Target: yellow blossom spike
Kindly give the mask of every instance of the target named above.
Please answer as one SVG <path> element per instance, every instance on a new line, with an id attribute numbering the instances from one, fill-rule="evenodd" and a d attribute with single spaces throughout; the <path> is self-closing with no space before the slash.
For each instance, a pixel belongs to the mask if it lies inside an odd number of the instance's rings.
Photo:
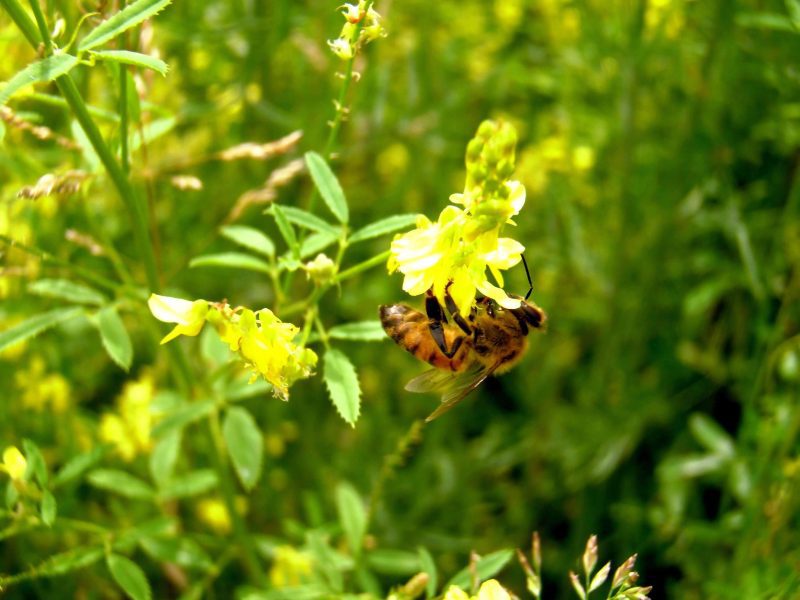
<path id="1" fill-rule="evenodd" d="M 449 196 L 452 203 L 444 209 L 435 223 L 423 217 L 418 219 L 416 229 L 395 237 L 388 263 L 390 272 L 397 270 L 404 274 L 403 289 L 414 297 L 430 290 L 444 305 L 444 295 L 449 292 L 463 317 L 468 315 L 478 292 L 496 301 L 500 306 L 510 309 L 520 307 L 520 301 L 509 296 L 503 289 L 502 270 L 507 270 L 520 262 L 524 248 L 516 239 L 499 237 L 505 224 L 514 224 L 512 218 L 521 212 L 525 202 L 525 188 L 520 182 L 509 179 L 514 170 L 516 133 L 509 123 L 484 121 L 466 148 L 467 177 L 464 192 Z M 487 280 L 487 269 L 499 286 Z"/>

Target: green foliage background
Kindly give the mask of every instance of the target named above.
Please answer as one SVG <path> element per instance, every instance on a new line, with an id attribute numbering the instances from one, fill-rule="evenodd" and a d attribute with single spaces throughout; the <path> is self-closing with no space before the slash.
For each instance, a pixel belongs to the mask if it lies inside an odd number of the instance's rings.
<path id="1" fill-rule="evenodd" d="M 336 485 L 348 480 L 364 499 L 373 498 L 368 547 L 409 551 L 361 576 L 347 575 L 348 591 L 387 589 L 420 569 L 402 565 L 422 545 L 431 552 L 445 581 L 467 563 L 469 553 L 527 546 L 533 529 L 543 536 L 545 598 L 566 598 L 571 592 L 565 575 L 593 532 L 615 565 L 637 551 L 642 582 L 655 587 L 652 598 L 794 598 L 800 588 L 799 328 L 800 240 L 798 169 L 800 134 L 800 5 L 794 0 L 609 0 L 377 1 L 390 36 L 369 45 L 354 65 L 362 78 L 353 84 L 333 166 L 348 198 L 353 229 L 398 212 L 436 215 L 463 183 L 463 149 L 483 118 L 507 118 L 520 132 L 516 172 L 529 194 L 513 236 L 524 243 L 535 282 L 533 299 L 549 313 L 549 332 L 534 338 L 524 361 L 413 438 L 403 466 L 385 467 L 414 421 L 429 413 L 436 399 L 407 394 L 402 385 L 423 366 L 388 341 L 342 344 L 358 371 L 364 400 L 354 430 L 337 417 L 319 378 L 295 385 L 289 404 L 262 392 L 243 401 L 265 433 L 264 477 L 248 499 L 247 527 L 265 543 L 305 544 L 308 531 L 327 534 L 346 553 L 336 515 Z M 170 73 L 139 72 L 143 122 L 163 126 L 132 159 L 133 182 L 146 193 L 158 232 L 155 242 L 160 272 L 170 295 L 271 308 L 276 293 L 263 273 L 187 266 L 195 255 L 232 250 L 218 232 L 241 193 L 260 187 L 275 168 L 325 144 L 343 64 L 325 47 L 342 25 L 336 2 L 181 0 L 153 19 L 129 43 L 168 62 Z M 115 248 L 143 282 L 127 213 L 62 107 L 22 93 L 9 103 L 18 117 L 80 144 L 70 150 L 9 123 L 0 126 L 0 216 L 3 235 L 2 328 L 59 305 L 25 291 L 37 278 L 69 273 L 32 260 L 7 244 L 12 237 L 104 277 L 114 277 L 109 260 L 63 238 L 72 229 Z M 96 442 L 99 416 L 112 408 L 126 380 L 154 368 L 165 391 L 171 385 L 143 305 L 123 315 L 136 355 L 129 375 L 112 363 L 87 320 L 76 320 L 6 352 L 0 363 L 0 446 L 35 440 L 53 470 Z M 406 301 L 398 277 L 377 266 L 325 296 L 320 315 L 327 326 L 375 317 L 378 304 Z M 61 515 L 122 529 L 155 515 L 153 509 L 76 481 L 55 492 Z M 0 546 L 0 574 L 12 574 L 86 541 L 82 531 L 39 528 L 18 532 L 7 514 Z M 94 566 L 64 577 L 10 585 L 6 597 L 114 597 L 109 572 Z M 70 167 L 99 173 L 80 193 L 56 200 L 17 198 L 20 188 Z M 43 379 L 32 367 L 36 359 L 69 382 L 69 410 L 56 416 L 25 401 L 26 390 Z M 298 151 L 269 160 L 211 161 L 212 154 L 244 142 L 264 143 L 300 129 L 304 135 Z M 76 67 L 72 75 L 90 105 L 115 113 L 117 69 Z M 8 16 L 0 11 L 0 80 L 8 80 L 36 57 Z M 159 508 L 217 559 L 220 547 L 195 519 L 191 500 Z M 157 563 L 139 550 L 131 554 L 146 571 L 156 597 L 175 595 L 175 587 Z M 70 33 L 94 2 L 43 2 L 48 17 L 62 16 Z M 312 183 L 303 175 L 279 191 L 278 202 L 301 207 Z M 207 441 L 188 435 L 178 465 L 204 466 Z M 208 585 L 222 598 L 244 577 L 235 561 Z M 281 240 L 272 219 L 251 206 L 238 220 Z M 353 264 L 388 249 L 385 236 L 351 249 Z M 108 454 L 102 462 L 148 478 L 146 456 L 126 465 Z M 194 175 L 204 184 L 201 191 L 178 190 L 169 180 L 175 174 Z M 522 572 L 510 567 L 502 579 L 523 594 Z M 523 293 L 526 287 L 522 270 L 511 274 L 506 289 Z M 99 115 L 109 139 L 119 138 L 114 121 Z M 201 360 L 195 340 L 183 341 L 192 360 Z M 53 84 L 36 89 L 56 95 Z"/>

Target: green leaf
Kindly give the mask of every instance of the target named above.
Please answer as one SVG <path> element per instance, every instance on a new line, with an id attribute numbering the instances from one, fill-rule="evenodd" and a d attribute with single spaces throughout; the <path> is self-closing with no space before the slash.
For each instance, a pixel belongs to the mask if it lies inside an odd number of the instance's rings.
<path id="1" fill-rule="evenodd" d="M 721 456 L 732 457 L 735 453 L 735 444 L 728 433 L 715 421 L 707 415 L 700 413 L 693 413 L 689 419 L 689 428 L 696 440 L 710 451 Z"/>
<path id="2" fill-rule="evenodd" d="M 57 505 L 54 495 L 48 490 L 43 490 L 40 508 L 41 517 L 44 524 L 50 528 L 55 521 L 57 512 Z"/>
<path id="3" fill-rule="evenodd" d="M 800 28 L 800 0 L 785 0 L 786 8 L 793 25 L 797 28 Z"/>
<path id="4" fill-rule="evenodd" d="M 111 573 L 114 580 L 127 595 L 134 600 L 150 600 L 152 597 L 151 589 L 144 572 L 139 566 L 129 559 L 123 556 L 115 554 L 109 554 L 106 559 L 107 565 Z"/>
<path id="5" fill-rule="evenodd" d="M 347 539 L 352 555 L 357 556 L 361 553 L 363 539 L 366 532 L 367 522 L 366 512 L 361 498 L 353 486 L 346 482 L 341 482 L 336 488 L 336 503 L 339 520 Z"/>
<path id="6" fill-rule="evenodd" d="M 170 4 L 171 0 L 138 0 L 128 5 L 121 11 L 115 14 L 98 26 L 83 38 L 77 48 L 83 52 L 104 44 L 129 29 L 135 26 L 154 15 Z"/>
<path id="7" fill-rule="evenodd" d="M 325 232 L 321 233 L 316 233 L 312 234 L 303 240 L 300 250 L 300 258 L 303 259 L 315 255 L 322 250 L 326 248 L 338 240 L 338 234 L 333 234 L 329 232 Z"/>
<path id="8" fill-rule="evenodd" d="M 737 15 L 735 20 L 737 25 L 744 27 L 779 31 L 791 33 L 796 33 L 797 31 L 791 19 L 782 14 L 776 13 L 762 12 L 758 13 L 752 12 L 742 12 Z"/>
<path id="9" fill-rule="evenodd" d="M 478 581 L 484 581 L 493 577 L 502 570 L 514 555 L 514 551 L 510 549 L 506 549 L 494 552 L 480 558 L 475 565 Z M 458 572 L 443 588 L 446 589 L 453 585 L 465 588 L 469 587 L 472 576 L 469 566 Z"/>
<path id="10" fill-rule="evenodd" d="M 131 153 L 137 151 L 142 145 L 143 139 L 146 144 L 150 144 L 157 139 L 167 134 L 174 128 L 177 123 L 176 117 L 169 116 L 146 123 L 141 129 L 141 133 L 138 129 L 131 134 L 130 139 L 129 149 Z"/>
<path id="11" fill-rule="evenodd" d="M 314 152 L 307 152 L 305 155 L 305 160 L 310 174 L 321 196 L 330 210 L 340 223 L 345 224 L 349 221 L 348 207 L 344 193 L 338 180 L 323 157 Z"/>
<path id="12" fill-rule="evenodd" d="M 368 553 L 366 556 L 367 564 L 378 573 L 389 575 L 410 575 L 418 573 L 421 569 L 418 553 L 414 552 L 394 549 L 378 549 Z"/>
<path id="13" fill-rule="evenodd" d="M 84 568 L 100 560 L 104 555 L 104 551 L 102 548 L 90 547 L 82 547 L 52 556 L 35 568 L 37 575 L 42 576 L 52 576 L 64 574 Z"/>
<path id="14" fill-rule="evenodd" d="M 434 559 L 428 550 L 424 547 L 420 546 L 418 549 L 418 554 L 420 565 L 420 570 L 424 572 L 428 575 L 428 581 L 426 587 L 426 598 L 431 598 L 435 595 L 438 585 L 438 573 Z"/>
<path id="15" fill-rule="evenodd" d="M 418 215 L 408 214 L 391 216 L 372 223 L 356 231 L 348 238 L 348 242 L 353 243 L 370 239 L 408 228 L 416 224 Z"/>
<path id="16" fill-rule="evenodd" d="M 163 500 L 169 500 L 200 495 L 218 486 L 218 478 L 215 472 L 209 468 L 192 472 L 184 476 L 172 479 L 159 490 L 159 497 Z"/>
<path id="17" fill-rule="evenodd" d="M 89 171 L 96 174 L 102 170 L 102 164 L 99 157 L 82 127 L 77 120 L 73 120 L 70 125 L 70 129 L 72 134 L 73 139 L 77 142 L 81 149 L 81 153 Z"/>
<path id="18" fill-rule="evenodd" d="M 227 410 L 223 424 L 223 434 L 230 459 L 241 482 L 245 489 L 249 492 L 255 486 L 261 474 L 263 453 L 263 435 L 252 415 L 243 407 L 232 407 Z"/>
<path id="19" fill-rule="evenodd" d="M 105 50 L 92 52 L 91 56 L 103 61 L 126 64 L 153 70 L 165 76 L 168 70 L 168 66 L 164 61 L 149 55 L 126 50 Z"/>
<path id="20" fill-rule="evenodd" d="M 251 227 L 239 225 L 229 225 L 221 228 L 222 235 L 235 243 L 248 249 L 271 258 L 275 256 L 275 246 L 271 239 L 265 234 L 259 230 Z"/>
<path id="21" fill-rule="evenodd" d="M 46 330 L 62 323 L 82 313 L 82 308 L 78 307 L 57 309 L 37 315 L 18 324 L 5 331 L 0 332 L 0 351 L 14 344 L 22 342 L 31 338 Z"/>
<path id="22" fill-rule="evenodd" d="M 97 463 L 102 457 L 104 453 L 102 447 L 98 446 L 89 451 L 77 455 L 70 459 L 59 471 L 55 476 L 53 480 L 53 487 L 57 487 L 75 479 Z"/>
<path id="23" fill-rule="evenodd" d="M 39 448 L 34 442 L 28 439 L 23 439 L 23 445 L 24 455 L 27 461 L 27 473 L 39 483 L 44 488 L 48 482 L 48 474 L 46 464 Z M 26 478 L 30 481 L 31 477 Z"/>
<path id="24" fill-rule="evenodd" d="M 79 304 L 101 305 L 106 301 L 105 297 L 94 289 L 68 280 L 60 279 L 41 279 L 27 286 L 27 292 L 45 297 L 60 299 Z"/>
<path id="25" fill-rule="evenodd" d="M 319 233 L 327 233 L 338 237 L 340 230 L 338 227 L 329 223 L 309 212 L 295 207 L 281 205 L 280 208 L 286 217 L 288 221 L 300 227 Z"/>
<path id="26" fill-rule="evenodd" d="M 157 438 L 165 435 L 174 430 L 183 428 L 191 423 L 201 419 L 206 416 L 214 410 L 216 405 L 213 400 L 207 400 L 203 401 L 197 401 L 183 405 L 168 414 L 152 428 L 151 435 Z"/>
<path id="27" fill-rule="evenodd" d="M 108 354 L 114 362 L 124 370 L 128 371 L 131 365 L 133 357 L 133 349 L 131 340 L 122 320 L 114 307 L 108 306 L 99 311 L 97 318 L 97 323 L 103 346 Z"/>
<path id="28" fill-rule="evenodd" d="M 346 355 L 337 349 L 331 348 L 324 354 L 324 380 L 334 406 L 342 418 L 353 427 L 359 415 L 360 407 L 360 388 L 355 368 Z"/>
<path id="29" fill-rule="evenodd" d="M 78 58 L 65 52 L 42 59 L 30 64 L 24 69 L 12 77 L 0 91 L 0 106 L 4 105 L 15 93 L 26 86 L 34 83 L 51 81 L 67 73 L 79 63 Z"/>
<path id="30" fill-rule="evenodd" d="M 379 320 L 370 320 L 368 321 L 360 321 L 348 323 L 332 327 L 328 332 L 329 337 L 333 339 L 349 340 L 354 341 L 382 341 L 388 338 Z"/>
<path id="31" fill-rule="evenodd" d="M 269 264 L 260 259 L 248 254 L 236 252 L 226 252 L 224 253 L 212 254 L 199 256 L 191 260 L 189 264 L 191 268 L 212 266 L 212 267 L 235 268 L 255 271 L 265 273 L 269 273 L 271 269 Z"/>
<path id="32" fill-rule="evenodd" d="M 294 230 L 284 212 L 280 206 L 274 203 L 270 209 L 270 213 L 275 219 L 277 227 L 293 256 L 297 254 L 299 250 L 298 243 Z"/>
<path id="33" fill-rule="evenodd" d="M 174 429 L 163 436 L 157 441 L 153 448 L 149 458 L 149 468 L 152 478 L 160 487 L 171 479 L 180 449 L 182 437 L 182 429 Z"/>
<path id="34" fill-rule="evenodd" d="M 179 539 L 151 537 L 147 536 L 137 540 L 146 553 L 159 562 L 170 562 L 186 568 L 191 568 L 205 570 L 211 568 L 213 563 L 208 554 L 195 542 L 185 537 Z"/>
<path id="35" fill-rule="evenodd" d="M 149 500 L 153 498 L 155 494 L 153 489 L 145 482 L 138 478 L 124 471 L 108 469 L 97 469 L 89 473 L 87 478 L 90 484 L 100 489 L 118 494 L 132 499 Z"/>

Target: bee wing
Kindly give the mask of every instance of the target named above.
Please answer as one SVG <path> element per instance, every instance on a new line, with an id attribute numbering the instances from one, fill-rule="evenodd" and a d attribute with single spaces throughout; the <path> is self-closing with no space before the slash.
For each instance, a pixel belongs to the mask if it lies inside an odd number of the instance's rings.
<path id="1" fill-rule="evenodd" d="M 449 410 L 473 391 L 501 365 L 500 361 L 488 367 L 479 363 L 466 371 L 457 373 L 435 369 L 431 369 L 409 381 L 405 389 L 416 393 L 435 392 L 441 393 L 441 405 L 430 415 L 426 418 L 426 422 L 430 422 Z"/>

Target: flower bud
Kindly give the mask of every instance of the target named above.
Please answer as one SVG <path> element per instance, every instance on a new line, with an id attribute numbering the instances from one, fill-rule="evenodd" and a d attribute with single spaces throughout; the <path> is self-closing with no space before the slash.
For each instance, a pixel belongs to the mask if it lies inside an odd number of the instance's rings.
<path id="1" fill-rule="evenodd" d="M 304 264 L 302 268 L 306 271 L 308 278 L 318 284 L 328 283 L 335 273 L 336 269 L 335 263 L 328 257 L 324 253 L 320 253 L 311 261 Z"/>

